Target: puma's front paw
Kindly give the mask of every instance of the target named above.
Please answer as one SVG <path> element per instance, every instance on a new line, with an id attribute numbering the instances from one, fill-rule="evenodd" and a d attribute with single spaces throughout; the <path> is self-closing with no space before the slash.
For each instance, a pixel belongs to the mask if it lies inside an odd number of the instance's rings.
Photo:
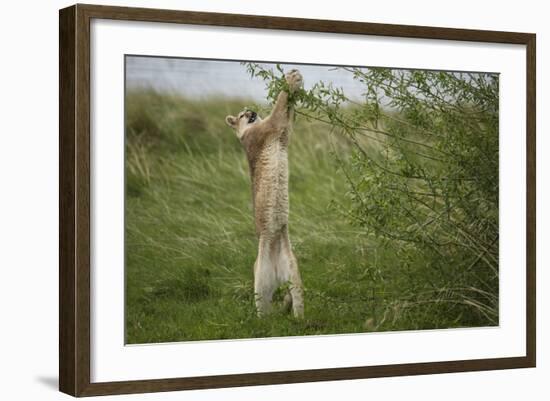
<path id="1" fill-rule="evenodd" d="M 288 83 L 290 92 L 294 92 L 299 89 L 303 86 L 303 78 L 299 71 L 297 69 L 293 69 L 287 73 L 285 77 L 287 82 Z"/>

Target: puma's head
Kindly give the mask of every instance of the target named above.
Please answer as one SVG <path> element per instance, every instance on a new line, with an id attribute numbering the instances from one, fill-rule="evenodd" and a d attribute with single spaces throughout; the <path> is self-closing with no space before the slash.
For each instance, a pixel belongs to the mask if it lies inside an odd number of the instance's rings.
<path id="1" fill-rule="evenodd" d="M 227 116 L 225 120 L 228 125 L 234 129 L 238 138 L 241 139 L 249 128 L 262 121 L 258 114 L 254 111 L 250 110 L 244 110 L 238 114 L 237 117 L 231 115 Z"/>

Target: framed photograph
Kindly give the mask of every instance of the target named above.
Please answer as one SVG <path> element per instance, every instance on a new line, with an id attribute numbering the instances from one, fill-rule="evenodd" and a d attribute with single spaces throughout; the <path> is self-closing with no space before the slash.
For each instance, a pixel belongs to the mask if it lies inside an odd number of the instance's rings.
<path id="1" fill-rule="evenodd" d="M 536 359 L 535 268 L 535 34 L 85 5 L 77 5 L 60 10 L 60 391 L 76 396 L 85 396 L 534 367 Z"/>

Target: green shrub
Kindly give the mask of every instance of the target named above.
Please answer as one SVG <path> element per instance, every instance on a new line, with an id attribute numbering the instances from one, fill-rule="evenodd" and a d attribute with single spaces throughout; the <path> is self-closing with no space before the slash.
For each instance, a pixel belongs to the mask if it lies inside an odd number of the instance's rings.
<path id="1" fill-rule="evenodd" d="M 399 256 L 397 262 L 405 266 L 413 260 L 425 266 L 411 278 L 409 285 L 415 290 L 385 300 L 392 307 L 387 310 L 407 309 L 405 313 L 443 312 L 449 316 L 465 316 L 469 324 L 498 324 L 498 127 L 499 83 L 497 74 L 468 73 L 380 68 L 342 68 L 364 89 L 364 99 L 360 101 L 348 98 L 342 89 L 321 81 L 295 95 L 293 100 L 298 104 L 297 114 L 311 120 L 326 122 L 335 132 L 353 142 L 353 152 L 337 161 L 348 182 L 347 202 L 335 205 L 351 222 L 364 230 L 365 234 L 377 239 L 381 247 Z M 247 69 L 251 75 L 265 80 L 268 86 L 268 98 L 272 101 L 285 84 L 281 68 L 274 70 L 259 64 L 247 63 Z"/>

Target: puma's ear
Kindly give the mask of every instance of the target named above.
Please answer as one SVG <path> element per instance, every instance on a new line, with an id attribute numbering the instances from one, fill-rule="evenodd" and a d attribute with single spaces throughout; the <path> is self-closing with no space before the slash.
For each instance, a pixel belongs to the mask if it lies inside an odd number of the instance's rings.
<path id="1" fill-rule="evenodd" d="M 226 123 L 230 126 L 230 127 L 235 128 L 237 124 L 237 118 L 233 116 L 229 115 L 225 118 Z"/>

